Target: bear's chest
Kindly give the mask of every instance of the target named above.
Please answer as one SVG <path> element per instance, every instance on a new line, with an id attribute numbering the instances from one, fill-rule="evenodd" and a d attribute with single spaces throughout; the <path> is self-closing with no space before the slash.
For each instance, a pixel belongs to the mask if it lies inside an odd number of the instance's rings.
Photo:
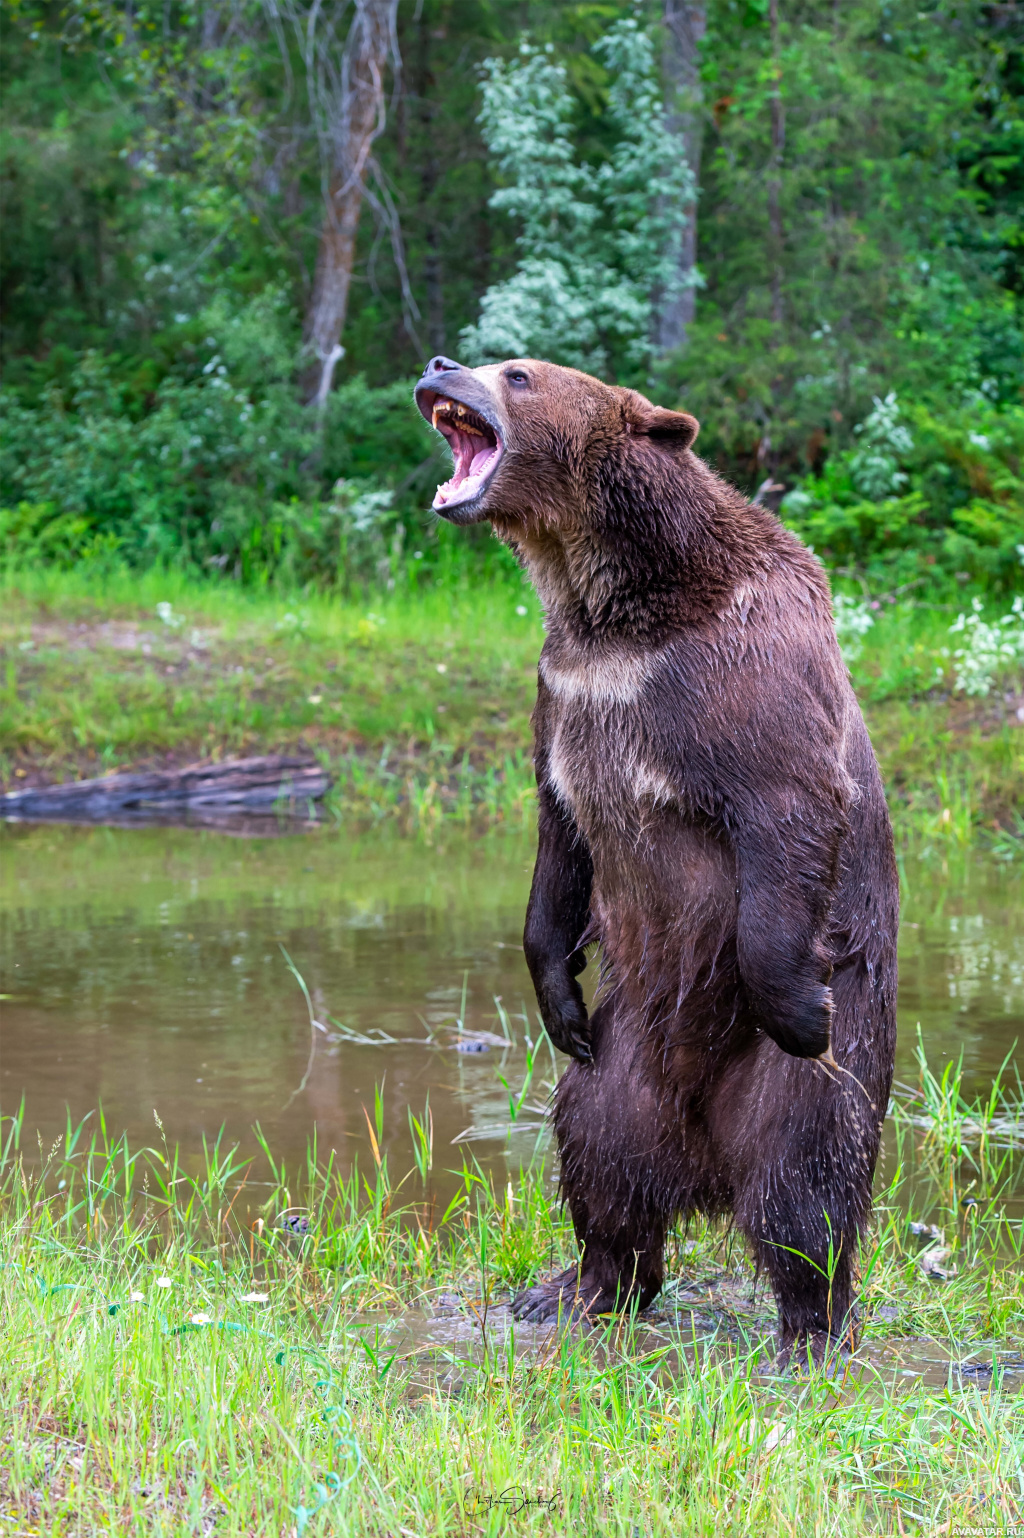
<path id="1" fill-rule="evenodd" d="M 660 739 L 656 702 L 651 689 L 651 670 L 644 660 L 633 666 L 618 660 L 562 669 L 547 661 L 540 670 L 552 697 L 548 739 L 548 777 L 553 790 L 587 834 L 593 835 L 606 825 L 626 830 L 639 819 L 646 822 L 654 809 L 676 803 L 680 792 L 678 765 L 671 762 Z"/>

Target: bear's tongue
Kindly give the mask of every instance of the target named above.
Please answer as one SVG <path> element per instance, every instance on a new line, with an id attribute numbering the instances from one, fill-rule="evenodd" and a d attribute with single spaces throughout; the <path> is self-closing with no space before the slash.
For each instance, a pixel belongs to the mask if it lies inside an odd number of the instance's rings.
<path id="1" fill-rule="evenodd" d="M 433 505 L 435 509 L 466 501 L 477 495 L 500 454 L 498 442 L 491 443 L 478 433 L 472 433 L 453 427 L 446 433 L 455 461 L 454 473 L 448 481 L 438 486 Z"/>

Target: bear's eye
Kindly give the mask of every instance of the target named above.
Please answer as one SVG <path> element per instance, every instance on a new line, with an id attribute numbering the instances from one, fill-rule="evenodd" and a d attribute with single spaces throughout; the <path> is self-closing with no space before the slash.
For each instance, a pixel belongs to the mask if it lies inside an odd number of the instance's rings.
<path id="1" fill-rule="evenodd" d="M 524 386 L 529 384 L 529 376 L 524 370 L 518 369 L 513 369 L 506 372 L 505 377 L 510 383 L 520 386 Z"/>

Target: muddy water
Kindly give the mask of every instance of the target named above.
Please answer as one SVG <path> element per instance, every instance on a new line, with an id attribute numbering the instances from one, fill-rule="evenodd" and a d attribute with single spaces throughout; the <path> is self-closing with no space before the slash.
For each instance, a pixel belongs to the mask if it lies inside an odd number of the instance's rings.
<path id="1" fill-rule="evenodd" d="M 373 1114 L 375 1085 L 382 1085 L 384 1137 L 394 1173 L 412 1165 L 407 1108 L 420 1115 L 428 1097 L 434 1120 L 435 1170 L 461 1163 L 460 1137 L 484 1163 L 517 1165 L 537 1144 L 543 1098 L 558 1067 L 546 1048 L 510 1136 L 508 1095 L 524 1082 L 527 1030 L 538 1033 L 520 939 L 533 850 L 526 840 L 443 836 L 433 846 L 383 835 L 360 839 L 326 828 L 295 837 L 238 839 L 196 830 L 9 826 L 1 831 L 0 948 L 3 981 L 0 1109 L 10 1115 L 24 1096 L 29 1144 L 50 1145 L 66 1126 L 102 1106 L 108 1130 L 152 1143 L 158 1114 L 169 1138 L 193 1155 L 221 1129 L 250 1150 L 257 1121 L 274 1150 L 294 1167 L 314 1130 L 321 1150 L 334 1147 L 342 1164 L 369 1156 L 364 1106 Z M 983 1090 L 1019 1036 L 1024 1050 L 1024 871 L 982 858 L 935 854 L 905 862 L 898 1079 L 914 1082 L 917 1022 L 935 1067 L 964 1051 L 969 1089 Z M 315 1028 L 283 950 L 305 979 L 320 1029 Z M 370 1046 L 351 1038 L 384 1032 L 394 1042 Z"/>
<path id="2" fill-rule="evenodd" d="M 781 1384 L 774 1370 L 776 1317 L 767 1289 L 754 1293 L 748 1284 L 725 1281 L 707 1286 L 669 1282 L 632 1331 L 622 1320 L 601 1319 L 588 1342 L 591 1359 L 602 1364 L 645 1357 L 648 1369 L 677 1382 L 683 1362 L 699 1371 L 702 1360 L 740 1357 L 761 1389 L 782 1401 L 793 1394 L 793 1385 Z M 455 1392 L 490 1361 L 506 1361 L 510 1353 L 539 1365 L 557 1360 L 560 1331 L 549 1324 L 533 1325 L 513 1320 L 510 1306 L 440 1294 L 413 1311 L 348 1316 L 346 1331 L 396 1355 L 413 1393 Z M 877 1391 L 921 1386 L 935 1390 L 972 1385 L 988 1389 L 994 1382 L 1017 1394 L 1024 1383 L 1024 1361 L 989 1342 L 960 1351 L 926 1336 L 902 1335 L 896 1340 L 865 1339 L 845 1369 L 853 1383 Z"/>

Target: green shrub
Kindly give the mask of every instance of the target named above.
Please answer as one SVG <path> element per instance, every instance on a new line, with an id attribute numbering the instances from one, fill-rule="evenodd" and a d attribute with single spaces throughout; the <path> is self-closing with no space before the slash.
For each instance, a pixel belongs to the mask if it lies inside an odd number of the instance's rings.
<path id="1" fill-rule="evenodd" d="M 1024 574 L 1024 407 L 997 408 L 979 397 L 957 412 L 941 417 L 920 404 L 901 408 L 892 394 L 880 401 L 858 431 L 856 446 L 828 458 L 820 475 L 806 477 L 782 502 L 782 518 L 835 570 L 864 579 L 872 589 L 894 589 L 908 585 L 938 587 L 969 581 L 1001 594 L 1020 588 Z"/>
<path id="2" fill-rule="evenodd" d="M 235 310 L 221 297 L 201 312 L 149 391 L 118 357 L 88 351 L 34 393 L 0 393 L 0 559 L 10 565 L 98 563 L 219 571 L 243 582 L 340 589 L 417 579 L 422 572 L 473 572 L 514 563 L 482 530 L 451 531 L 426 511 L 434 483 L 443 477 L 444 451 L 432 443 L 412 403 L 410 380 L 372 389 L 358 376 L 335 390 L 321 421 L 301 405 L 295 382 L 297 332 L 278 292 L 270 289 Z M 890 392 L 855 431 L 852 447 L 829 456 L 820 473 L 802 479 L 783 501 L 782 516 L 833 570 L 881 591 L 948 591 L 966 583 L 1002 596 L 1020 588 L 1024 574 L 1024 406 L 996 407 L 978 394 L 942 415 L 920 404 L 902 404 Z"/>
<path id="3" fill-rule="evenodd" d="M 143 401 L 114 358 L 90 350 L 76 362 L 63 382 L 50 381 L 34 406 L 12 391 L 0 393 L 0 498 L 7 509 L 0 517 L 0 548 L 6 561 L 69 562 L 101 549 L 136 567 L 165 563 L 196 569 L 218 568 L 248 581 L 274 579 L 322 585 L 379 580 L 406 542 L 410 526 L 423 533 L 418 472 L 428 470 L 432 450 L 411 400 L 410 380 L 372 390 L 358 377 L 334 393 L 322 422 L 301 405 L 294 382 L 296 352 L 290 320 L 276 291 L 268 290 L 235 312 L 220 298 L 200 315 L 195 341 L 182 345 L 174 365 Z"/>
<path id="4" fill-rule="evenodd" d="M 94 525 L 88 517 L 81 514 L 62 512 L 52 503 L 33 503 L 23 501 L 13 508 L 0 508 L 0 558 L 6 564 L 42 564 L 67 569 L 83 558 L 97 536 Z"/>

